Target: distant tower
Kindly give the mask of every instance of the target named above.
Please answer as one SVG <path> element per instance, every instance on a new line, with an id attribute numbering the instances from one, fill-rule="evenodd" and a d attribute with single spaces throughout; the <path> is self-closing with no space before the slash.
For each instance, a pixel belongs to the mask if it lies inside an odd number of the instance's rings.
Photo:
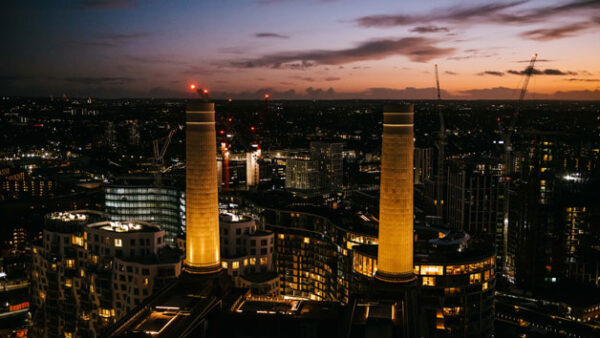
<path id="1" fill-rule="evenodd" d="M 251 152 L 246 152 L 246 186 L 250 187 L 259 185 L 259 165 L 258 161 L 260 157 L 261 149 L 256 150 Z"/>
<path id="2" fill-rule="evenodd" d="M 107 125 L 107 127 L 105 131 L 105 142 L 108 147 L 114 147 L 116 144 L 116 134 L 114 126 L 114 123 L 110 120 Z"/>
<path id="3" fill-rule="evenodd" d="M 139 145 L 140 139 L 140 134 L 138 128 L 138 122 L 137 120 L 133 120 L 130 126 L 130 133 L 129 138 L 130 136 L 130 145 Z"/>
<path id="4" fill-rule="evenodd" d="M 214 103 L 204 102 L 193 102 L 188 105 L 186 113 L 186 213 L 186 257 L 185 264 L 187 272 L 204 274 L 218 272 L 220 268 L 218 192 L 216 149 L 216 140 Z"/>
<path id="5" fill-rule="evenodd" d="M 397 283 L 412 282 L 415 278 L 413 272 L 413 163 L 414 149 L 413 126 L 413 104 L 384 106 L 384 117 L 382 147 L 381 172 L 378 267 L 376 278 L 384 282 Z"/>

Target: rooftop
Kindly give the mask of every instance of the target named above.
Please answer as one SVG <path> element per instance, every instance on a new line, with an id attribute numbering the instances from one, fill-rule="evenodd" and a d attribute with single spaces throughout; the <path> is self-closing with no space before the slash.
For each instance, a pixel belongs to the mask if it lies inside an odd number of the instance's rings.
<path id="1" fill-rule="evenodd" d="M 87 225 L 89 229 L 100 229 L 106 231 L 122 233 L 147 232 L 156 232 L 161 231 L 160 226 L 151 223 L 140 221 L 125 222 L 109 221 L 105 221 Z"/>

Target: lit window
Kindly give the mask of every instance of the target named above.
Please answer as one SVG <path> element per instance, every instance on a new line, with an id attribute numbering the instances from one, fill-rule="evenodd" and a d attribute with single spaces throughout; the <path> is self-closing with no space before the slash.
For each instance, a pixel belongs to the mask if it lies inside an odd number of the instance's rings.
<path id="1" fill-rule="evenodd" d="M 228 262 L 224 261 L 222 263 L 222 267 L 225 269 L 229 268 L 228 267 Z"/>
<path id="2" fill-rule="evenodd" d="M 280 239 L 284 239 L 285 238 L 284 234 L 278 234 L 278 238 Z"/>
<path id="3" fill-rule="evenodd" d="M 66 280 L 65 278 L 65 287 L 70 287 L 68 288 L 72 287 L 72 280 L 71 278 L 67 278 Z"/>
<path id="4" fill-rule="evenodd" d="M 147 286 L 149 283 L 149 278 L 144 278 L 144 286 Z"/>
<path id="5" fill-rule="evenodd" d="M 106 318 L 110 318 L 112 313 L 115 311 L 113 310 L 101 308 L 99 310 L 99 316 L 102 317 Z"/>
<path id="6" fill-rule="evenodd" d="M 482 285 L 482 290 L 487 290 L 488 288 L 488 282 L 484 282 Z"/>
<path id="7" fill-rule="evenodd" d="M 84 241 L 83 237 L 76 236 L 72 236 L 72 244 L 78 246 L 82 246 L 84 245 Z"/>
<path id="8" fill-rule="evenodd" d="M 252 257 L 251 259 L 250 257 L 250 265 L 256 265 L 256 258 Z"/>
<path id="9" fill-rule="evenodd" d="M 442 266 L 422 265 L 420 268 L 420 274 L 423 275 L 443 275 L 443 266 Z"/>
<path id="10" fill-rule="evenodd" d="M 422 281 L 422 285 L 425 286 L 435 286 L 435 277 L 423 277 Z"/>
<path id="11" fill-rule="evenodd" d="M 262 265 L 266 265 L 268 261 L 267 257 L 261 257 L 260 260 L 260 264 Z"/>
<path id="12" fill-rule="evenodd" d="M 445 307 L 444 306 L 443 311 L 444 316 L 455 316 L 460 315 L 462 311 L 462 307 Z"/>
<path id="13" fill-rule="evenodd" d="M 474 273 L 470 275 L 470 284 L 480 283 L 481 281 L 481 273 Z"/>
<path id="14" fill-rule="evenodd" d="M 65 262 L 65 267 L 69 269 L 74 268 L 75 263 L 74 259 L 66 259 Z"/>
<path id="15" fill-rule="evenodd" d="M 310 242 L 310 238 L 306 237 L 304 237 L 304 243 L 309 244 Z"/>
<path id="16" fill-rule="evenodd" d="M 115 243 L 115 247 L 122 247 L 122 240 L 120 239 L 115 239 L 114 242 Z"/>
<path id="17" fill-rule="evenodd" d="M 243 261 L 243 265 L 246 266 L 248 265 L 248 259 L 244 259 Z"/>
<path id="18" fill-rule="evenodd" d="M 239 267 L 239 263 L 238 261 L 234 261 L 233 263 L 232 261 L 232 268 L 234 269 L 238 269 Z"/>

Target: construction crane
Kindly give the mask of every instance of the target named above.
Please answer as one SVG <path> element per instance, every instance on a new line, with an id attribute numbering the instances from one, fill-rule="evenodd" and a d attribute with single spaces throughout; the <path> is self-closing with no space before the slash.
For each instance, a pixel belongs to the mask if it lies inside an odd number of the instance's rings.
<path id="1" fill-rule="evenodd" d="M 446 130 L 443 112 L 441 108 L 441 94 L 438 69 L 438 65 L 436 62 L 435 67 L 435 72 L 437 95 L 437 103 L 436 105 L 440 122 L 440 127 L 438 143 L 438 158 L 437 163 L 436 186 L 435 201 L 436 199 L 436 217 L 441 221 L 443 217 L 444 191 L 444 168 L 445 156 L 446 134 Z"/>
<path id="2" fill-rule="evenodd" d="M 164 166 L 165 166 L 164 157 L 172 138 L 175 133 L 177 129 L 173 127 L 169 132 L 167 136 L 163 138 L 153 140 L 153 150 L 154 154 L 153 159 L 153 163 L 155 170 L 155 184 L 160 185 L 162 177 L 161 174 L 167 171 Z M 161 148 L 159 142 L 164 141 Z"/>
<path id="3" fill-rule="evenodd" d="M 529 81 L 534 72 L 534 68 L 538 55 L 536 52 L 531 58 L 528 66 L 523 73 L 524 75 L 524 79 L 520 94 L 513 113 L 509 126 L 505 129 L 501 117 L 497 117 L 498 129 L 502 137 L 504 152 L 504 169 L 503 173 L 504 187 L 504 210 L 503 233 L 503 254 L 504 258 L 503 262 L 503 268 L 505 272 L 509 269 L 508 264 L 508 237 L 509 213 L 510 209 L 509 200 L 510 184 L 512 172 L 512 145 L 511 140 L 520 111 L 522 103 L 527 91 Z"/>

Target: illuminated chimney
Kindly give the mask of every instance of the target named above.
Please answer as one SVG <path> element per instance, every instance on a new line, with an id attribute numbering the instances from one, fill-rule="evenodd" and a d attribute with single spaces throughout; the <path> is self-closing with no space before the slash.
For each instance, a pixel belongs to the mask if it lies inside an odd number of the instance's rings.
<path id="1" fill-rule="evenodd" d="M 220 270 L 220 260 L 218 194 L 216 148 L 216 140 L 214 103 L 202 102 L 188 104 L 186 115 L 186 249 L 186 258 L 185 262 L 186 270 L 191 273 L 212 273 Z"/>
<path id="2" fill-rule="evenodd" d="M 413 269 L 413 161 L 414 152 L 413 119 L 413 104 L 393 105 L 384 107 L 384 118 L 382 144 L 380 197 L 379 235 L 378 258 L 378 269 L 376 273 L 376 278 L 386 282 L 409 282 L 414 280 Z"/>

